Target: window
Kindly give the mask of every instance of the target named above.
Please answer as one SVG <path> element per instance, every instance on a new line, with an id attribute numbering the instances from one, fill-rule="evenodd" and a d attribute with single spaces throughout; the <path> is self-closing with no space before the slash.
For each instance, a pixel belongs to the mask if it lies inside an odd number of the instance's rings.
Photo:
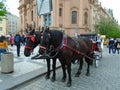
<path id="1" fill-rule="evenodd" d="M 59 8 L 59 16 L 62 16 L 62 8 Z"/>
<path id="2" fill-rule="evenodd" d="M 0 31 L 2 31 L 2 27 L 0 27 Z"/>
<path id="3" fill-rule="evenodd" d="M 77 24 L 77 11 L 72 11 L 72 24 Z"/>
<path id="4" fill-rule="evenodd" d="M 88 24 L 88 16 L 87 12 L 85 12 L 84 19 L 84 24 Z"/>
<path id="5" fill-rule="evenodd" d="M 33 9 L 31 12 L 31 21 L 33 21 Z"/>

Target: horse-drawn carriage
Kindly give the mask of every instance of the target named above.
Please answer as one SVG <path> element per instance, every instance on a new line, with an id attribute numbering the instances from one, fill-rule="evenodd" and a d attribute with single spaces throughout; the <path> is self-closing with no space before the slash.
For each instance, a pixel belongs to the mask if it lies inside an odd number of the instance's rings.
<path id="1" fill-rule="evenodd" d="M 27 57 L 31 55 L 31 53 L 36 46 L 40 44 L 39 54 L 43 55 L 42 56 L 42 57 L 46 57 L 47 65 L 48 69 L 46 77 L 49 78 L 50 76 L 50 59 L 53 59 L 53 72 L 52 81 L 55 81 L 56 76 L 55 72 L 56 60 L 58 58 L 61 64 L 63 72 L 62 82 L 65 82 L 66 80 L 66 70 L 67 68 L 68 78 L 67 86 L 70 87 L 72 83 L 71 70 L 71 65 L 74 61 L 78 60 L 79 64 L 78 70 L 77 71 L 75 75 L 78 78 L 81 73 L 81 72 L 83 64 L 83 60 L 85 60 L 87 64 L 86 76 L 89 76 L 90 74 L 90 65 L 92 65 L 93 60 L 90 59 L 92 59 L 95 54 L 93 52 L 97 49 L 93 46 L 96 44 L 93 44 L 89 38 L 73 38 L 58 30 L 49 30 L 49 28 L 45 28 L 43 32 L 38 31 L 38 32 L 33 29 L 33 30 L 29 32 L 26 38 L 26 44 L 24 52 L 24 55 Z M 53 51 L 56 54 L 52 55 Z M 92 52 L 93 53 L 93 57 L 92 54 Z M 97 59 L 94 60 L 97 61 Z M 93 47 L 93 51 L 92 49 Z"/>
<path id="2" fill-rule="evenodd" d="M 92 52 L 95 65 L 97 68 L 99 65 L 99 61 L 102 57 L 102 51 L 101 46 L 101 42 L 97 40 L 97 34 L 82 34 L 78 36 L 83 38 L 84 37 L 90 38 L 88 39 L 92 40 Z"/>

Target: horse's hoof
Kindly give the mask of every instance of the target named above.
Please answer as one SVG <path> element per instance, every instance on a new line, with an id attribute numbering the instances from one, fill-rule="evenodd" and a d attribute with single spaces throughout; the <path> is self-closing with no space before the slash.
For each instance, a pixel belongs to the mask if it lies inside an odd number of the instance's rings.
<path id="1" fill-rule="evenodd" d="M 52 77 L 51 80 L 52 82 L 56 81 L 55 77 Z"/>
<path id="2" fill-rule="evenodd" d="M 62 80 L 60 81 L 65 82 L 66 80 L 66 78 L 62 78 Z"/>
<path id="3" fill-rule="evenodd" d="M 71 87 L 71 82 L 68 82 L 67 85 L 67 87 Z"/>
<path id="4" fill-rule="evenodd" d="M 90 76 L 90 73 L 86 73 L 86 76 Z"/>
<path id="5" fill-rule="evenodd" d="M 50 79 L 50 76 L 48 75 L 47 74 L 45 78 L 47 79 Z"/>

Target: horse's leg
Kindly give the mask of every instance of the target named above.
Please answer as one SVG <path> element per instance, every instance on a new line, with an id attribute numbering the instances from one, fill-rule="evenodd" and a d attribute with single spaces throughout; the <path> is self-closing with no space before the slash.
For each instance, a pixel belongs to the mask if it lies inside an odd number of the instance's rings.
<path id="1" fill-rule="evenodd" d="M 59 60 L 61 64 L 63 72 L 62 82 L 65 82 L 66 80 L 66 69 L 64 61 L 63 60 L 65 59 L 60 59 L 59 57 Z"/>
<path id="2" fill-rule="evenodd" d="M 85 59 L 85 60 L 87 63 L 87 69 L 86 76 L 90 76 L 90 63 L 88 58 Z"/>
<path id="3" fill-rule="evenodd" d="M 50 77 L 50 59 L 46 59 L 47 63 L 47 72 L 46 79 L 49 79 Z"/>
<path id="4" fill-rule="evenodd" d="M 72 83 L 71 72 L 71 63 L 70 61 L 67 65 L 68 78 L 67 86 L 70 87 Z"/>
<path id="5" fill-rule="evenodd" d="M 56 79 L 56 71 L 55 73 L 56 65 L 56 60 L 58 59 L 54 58 L 53 57 L 52 63 L 53 61 L 52 67 L 53 71 L 53 75 L 51 80 L 53 83 Z"/>
<path id="6" fill-rule="evenodd" d="M 80 62 L 78 70 L 75 76 L 75 77 L 79 77 L 79 76 L 81 73 L 82 68 L 83 64 L 83 58 L 82 56 L 79 60 L 79 64 Z"/>

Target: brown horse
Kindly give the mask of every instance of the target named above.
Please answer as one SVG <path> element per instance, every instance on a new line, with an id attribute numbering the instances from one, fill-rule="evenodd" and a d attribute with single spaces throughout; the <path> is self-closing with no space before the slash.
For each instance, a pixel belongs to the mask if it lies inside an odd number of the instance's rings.
<path id="1" fill-rule="evenodd" d="M 80 38 L 74 39 L 68 36 L 64 33 L 60 31 L 56 30 L 49 30 L 49 28 L 45 28 L 47 29 L 44 31 L 42 36 L 41 37 L 40 44 L 41 46 L 47 48 L 45 49 L 46 55 L 50 57 L 51 47 L 54 48 L 54 51 L 59 53 L 58 54 L 57 57 L 58 57 L 60 61 L 62 66 L 63 74 L 62 81 L 64 82 L 66 79 L 66 66 L 67 68 L 68 76 L 68 80 L 67 85 L 68 87 L 71 86 L 72 82 L 71 75 L 71 62 L 74 62 L 75 60 L 79 60 L 80 64 L 79 68 L 76 74 L 77 78 L 80 74 L 82 69 L 83 62 L 83 58 L 84 56 L 86 63 L 87 61 L 88 68 L 87 66 L 87 71 L 86 75 L 89 76 L 90 72 L 90 68 L 89 67 L 92 62 L 92 60 L 89 60 L 91 59 L 87 57 L 91 57 L 92 48 L 92 44 L 91 40 L 90 40 L 87 38 Z"/>

